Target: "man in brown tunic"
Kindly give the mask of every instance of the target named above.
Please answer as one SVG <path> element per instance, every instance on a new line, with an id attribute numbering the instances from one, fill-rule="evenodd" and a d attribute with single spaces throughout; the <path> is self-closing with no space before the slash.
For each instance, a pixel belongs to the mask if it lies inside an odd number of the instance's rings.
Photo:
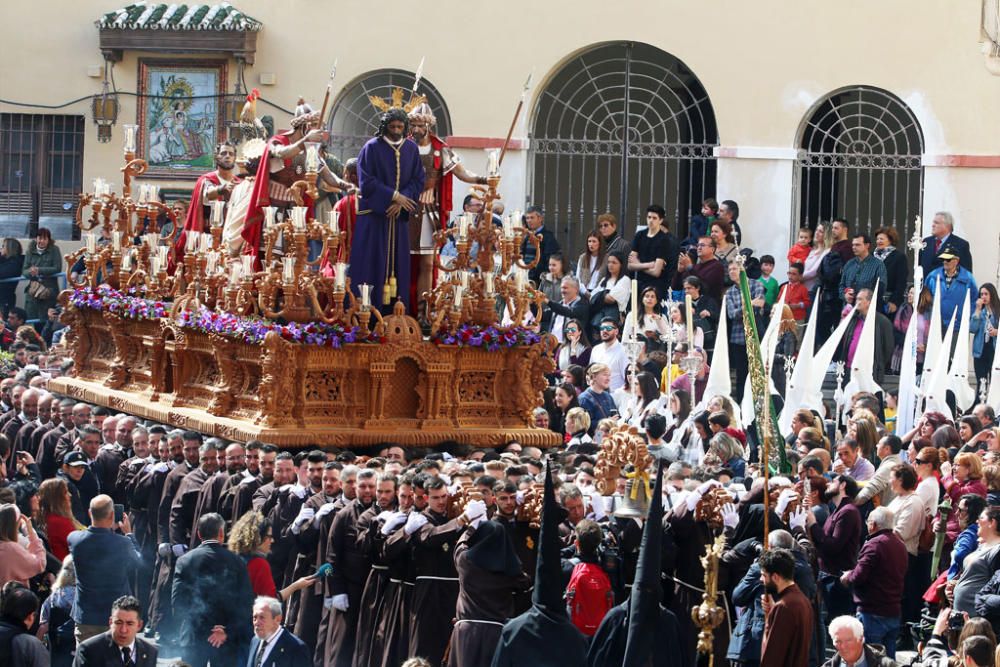
<path id="1" fill-rule="evenodd" d="M 795 559 L 790 551 L 783 549 L 772 549 L 764 552 L 760 558 L 761 580 L 766 592 L 763 603 L 766 614 L 760 667 L 807 667 L 809 660 L 809 649 L 813 625 L 812 606 L 809 600 L 794 583 Z"/>

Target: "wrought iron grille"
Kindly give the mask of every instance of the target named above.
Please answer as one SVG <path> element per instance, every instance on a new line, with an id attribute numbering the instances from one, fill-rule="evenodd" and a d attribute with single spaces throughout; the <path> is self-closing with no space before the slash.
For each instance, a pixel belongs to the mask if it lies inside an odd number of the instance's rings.
<path id="1" fill-rule="evenodd" d="M 619 217 L 621 230 L 630 235 L 644 220 L 644 209 L 653 202 L 666 207 L 670 230 L 684 237 L 691 215 L 698 213 L 702 199 L 715 195 L 716 163 L 712 150 L 719 144 L 714 112 L 707 93 L 695 75 L 676 57 L 644 43 L 611 43 L 588 50 L 558 70 L 538 98 L 531 128 L 530 201 L 543 207 L 548 226 L 556 231 L 562 248 L 571 256 L 581 251 L 599 213 L 612 212 Z"/>
<path id="2" fill-rule="evenodd" d="M 330 152 L 342 161 L 356 157 L 361 148 L 377 131 L 379 111 L 371 104 L 369 97 L 374 96 L 389 100 L 395 87 L 404 90 L 403 103 L 409 100 L 414 81 L 414 73 L 402 70 L 388 69 L 369 73 L 349 84 L 339 93 L 333 105 L 328 123 L 331 135 L 328 145 Z M 446 104 L 437 89 L 425 78 L 421 78 L 418 93 L 425 96 L 437 119 L 437 135 L 445 137 L 451 134 L 450 116 Z"/>
<path id="3" fill-rule="evenodd" d="M 73 228 L 71 222 L 75 213 L 78 193 L 82 190 L 83 157 L 85 120 L 84 116 L 0 113 L 0 229 L 4 235 L 11 234 L 21 236 L 31 234 L 41 218 L 57 238 L 69 238 Z"/>
<path id="4" fill-rule="evenodd" d="M 858 86 L 834 92 L 822 101 L 809 118 L 803 130 L 798 160 L 799 170 L 798 186 L 800 226 L 814 228 L 818 223 L 845 216 L 852 224 L 852 229 L 872 234 L 881 226 L 895 226 L 902 239 L 908 238 L 913 233 L 914 217 L 920 213 L 923 190 L 923 136 L 919 123 L 910 109 L 898 97 L 877 88 Z"/>

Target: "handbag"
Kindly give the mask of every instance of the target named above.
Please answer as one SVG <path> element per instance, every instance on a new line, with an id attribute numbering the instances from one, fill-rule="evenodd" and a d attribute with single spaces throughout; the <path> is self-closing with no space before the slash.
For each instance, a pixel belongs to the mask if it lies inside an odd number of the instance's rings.
<path id="1" fill-rule="evenodd" d="M 41 281 L 32 280 L 26 290 L 26 293 L 34 299 L 40 301 L 47 301 L 52 295 L 53 289 L 44 285 Z"/>

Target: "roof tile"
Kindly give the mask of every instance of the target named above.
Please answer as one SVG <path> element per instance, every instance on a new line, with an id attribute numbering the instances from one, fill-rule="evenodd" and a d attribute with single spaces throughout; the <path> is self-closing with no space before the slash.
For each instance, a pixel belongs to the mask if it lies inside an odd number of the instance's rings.
<path id="1" fill-rule="evenodd" d="M 120 9 L 103 14 L 96 22 L 98 29 L 171 30 L 212 30 L 257 32 L 262 28 L 262 24 L 252 17 L 242 12 L 227 2 L 215 4 L 168 4 L 160 3 L 148 4 L 143 0 L 139 0 Z"/>

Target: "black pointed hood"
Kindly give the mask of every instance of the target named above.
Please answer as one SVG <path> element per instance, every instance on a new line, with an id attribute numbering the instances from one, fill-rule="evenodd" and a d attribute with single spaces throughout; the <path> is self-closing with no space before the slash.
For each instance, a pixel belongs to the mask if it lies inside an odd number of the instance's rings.
<path id="1" fill-rule="evenodd" d="M 629 614 L 627 642 L 623 666 L 644 665 L 651 654 L 660 620 L 660 604 L 662 596 L 661 578 L 661 555 L 663 524 L 662 483 L 663 459 L 657 461 L 655 485 L 647 518 L 644 527 L 637 567 L 629 602 Z"/>
<path id="2" fill-rule="evenodd" d="M 559 536 L 559 526 L 566 516 L 565 510 L 556 502 L 550 464 L 546 468 L 544 486 L 543 505 L 539 538 L 539 546 L 532 601 L 534 606 L 554 618 L 562 618 L 567 616 L 563 595 L 561 561 L 561 546 Z"/>

